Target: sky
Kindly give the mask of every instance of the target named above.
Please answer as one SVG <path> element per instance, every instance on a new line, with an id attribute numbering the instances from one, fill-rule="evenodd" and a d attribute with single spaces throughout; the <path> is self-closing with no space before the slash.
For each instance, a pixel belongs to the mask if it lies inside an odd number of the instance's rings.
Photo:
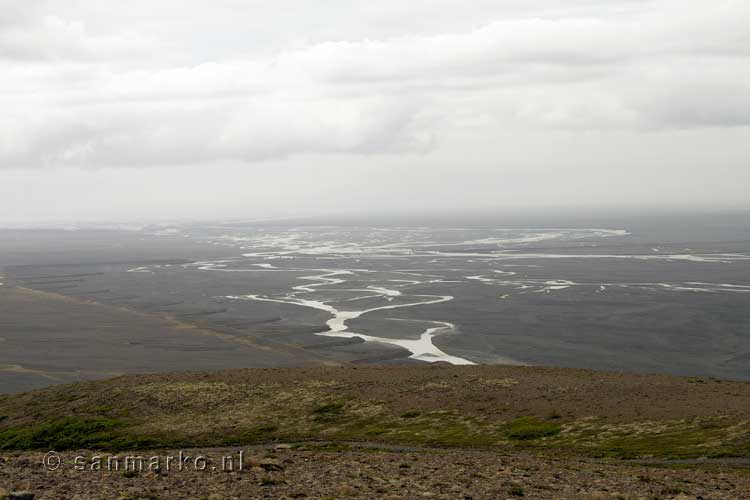
<path id="1" fill-rule="evenodd" d="M 0 226 L 20 226 L 55 222 L 138 221 L 388 213 L 520 213 L 543 210 L 680 209 L 750 209 L 750 3 L 745 0 L 353 0 L 218 0 L 206 1 L 0 0 Z"/>

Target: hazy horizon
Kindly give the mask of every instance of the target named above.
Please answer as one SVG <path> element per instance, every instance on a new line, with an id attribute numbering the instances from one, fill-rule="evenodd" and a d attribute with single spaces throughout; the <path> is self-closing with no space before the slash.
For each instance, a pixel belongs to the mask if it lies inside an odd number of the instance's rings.
<path id="1" fill-rule="evenodd" d="M 749 210 L 750 100 L 745 83 L 750 75 L 750 4 L 741 1 L 609 0 L 548 0 L 397 2 L 334 1 L 321 5 L 292 0 L 235 2 L 129 2 L 127 6 L 90 2 L 0 1 L 0 104 L 0 226 L 132 221 L 397 214 L 532 214 L 542 212 Z"/>
<path id="2" fill-rule="evenodd" d="M 111 218 L 101 217 L 39 220 L 30 222 L 0 222 L 0 230 L 128 230 L 139 231 L 149 228 L 189 227 L 224 223 L 232 225 L 246 225 L 321 226 L 406 227 L 439 227 L 532 228 L 599 227 L 615 228 L 637 220 L 647 222 L 683 220 L 687 223 L 698 221 L 715 226 L 730 224 L 737 230 L 750 217 L 750 209 L 699 208 L 695 209 L 687 207 L 653 208 L 602 209 L 602 207 L 570 207 L 566 208 L 538 207 L 527 209 L 505 210 L 471 210 L 452 212 L 448 209 L 425 211 L 387 211 L 347 213 L 324 213 L 313 215 L 291 215 L 262 217 L 220 216 L 149 217 Z"/>

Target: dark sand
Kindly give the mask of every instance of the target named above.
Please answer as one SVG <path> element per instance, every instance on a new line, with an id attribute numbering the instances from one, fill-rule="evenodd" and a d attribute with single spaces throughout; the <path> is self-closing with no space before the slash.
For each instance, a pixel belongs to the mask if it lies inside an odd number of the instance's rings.
<path id="1" fill-rule="evenodd" d="M 0 324 L 0 391 L 20 391 L 53 383 L 100 377 L 119 373 L 324 364 L 397 364 L 421 362 L 408 359 L 410 352 L 392 345 L 314 335 L 326 331 L 330 313 L 298 305 L 227 298 L 249 294 L 283 298 L 296 286 L 315 282 L 303 277 L 333 269 L 353 269 L 340 285 L 320 287 L 306 298 L 329 301 L 340 310 L 362 309 L 417 300 L 421 296 L 453 296 L 449 302 L 405 308 L 376 310 L 348 322 L 351 331 L 391 339 L 413 339 L 437 321 L 453 323 L 454 329 L 435 338 L 433 343 L 450 355 L 485 364 L 511 363 L 679 374 L 750 380 L 750 293 L 676 291 L 669 285 L 699 282 L 750 287 L 750 260 L 725 262 L 677 260 L 527 258 L 516 261 L 486 261 L 481 258 L 444 257 L 366 254 L 353 256 L 334 250 L 270 260 L 260 257 L 243 257 L 247 243 L 222 240 L 223 234 L 282 237 L 294 234 L 295 228 L 221 227 L 217 229 L 183 227 L 184 234 L 157 235 L 142 231 L 0 231 Z M 634 232 L 626 238 L 538 242 L 513 249 L 527 253 L 628 255 L 750 253 L 747 229 L 738 222 L 677 220 L 646 227 L 641 221 L 593 222 L 588 227 L 624 227 Z M 302 229 L 302 245 L 355 244 L 368 245 L 367 230 Z M 401 297 L 357 298 L 353 290 L 376 286 L 395 287 L 412 278 L 422 283 L 401 288 Z M 540 290 L 548 280 L 570 280 L 578 285 L 558 290 Z M 188 264 L 227 259 L 223 272 Z M 448 238 L 452 232 L 402 234 L 404 238 Z M 387 230 L 374 236 L 398 243 L 399 239 Z M 426 268 L 423 275 L 398 274 L 398 270 Z M 533 283 L 530 291 L 502 280 Z M 257 265 L 273 265 L 283 272 L 268 272 Z M 483 282 L 470 276 L 494 277 L 498 282 Z M 470 246 L 461 251 L 492 251 Z M 279 252 L 279 239 L 268 247 Z M 457 247 L 447 246 L 441 250 L 451 254 Z"/>

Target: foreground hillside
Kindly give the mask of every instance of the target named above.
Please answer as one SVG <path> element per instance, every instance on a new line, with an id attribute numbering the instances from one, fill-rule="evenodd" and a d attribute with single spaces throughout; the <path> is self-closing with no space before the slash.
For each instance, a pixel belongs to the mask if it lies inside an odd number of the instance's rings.
<path id="1" fill-rule="evenodd" d="M 0 460 L 0 487 L 5 481 L 13 488 L 40 488 L 48 493 L 66 487 L 86 498 L 87 481 L 102 481 L 113 491 L 131 488 L 131 498 L 180 498 L 218 493 L 214 498 L 303 497 L 380 496 L 460 498 L 499 498 L 524 495 L 534 498 L 583 498 L 587 495 L 605 495 L 595 498 L 667 498 L 688 494 L 705 498 L 750 498 L 750 476 L 743 467 L 750 456 L 750 383 L 657 375 L 608 373 L 554 368 L 486 366 L 476 367 L 429 366 L 235 370 L 222 372 L 142 375 L 53 387 L 23 394 L 0 396 L 0 448 L 6 460 Z M 49 474 L 38 466 L 43 451 L 56 450 L 70 462 L 79 450 L 98 450 L 109 453 L 153 455 L 188 449 L 218 456 L 244 449 L 258 467 L 227 473 L 189 472 L 193 477 L 166 473 L 76 472 L 63 469 Z M 284 443 L 267 465 L 260 459 L 280 443 Z"/>
<path id="2" fill-rule="evenodd" d="M 750 457 L 750 383 L 655 375 L 621 374 L 554 368 L 487 366 L 479 367 L 422 367 L 369 367 L 247 370 L 131 376 L 53 387 L 18 395 L 0 396 L 0 447 L 4 449 L 68 449 L 81 448 L 120 449 L 152 447 L 217 446 L 307 440 L 378 442 L 387 444 L 559 450 L 598 457 L 641 458 Z"/>
<path id="3" fill-rule="evenodd" d="M 35 500 L 175 500 L 286 499 L 297 498 L 330 500 L 351 498 L 396 500 L 403 499 L 498 500 L 519 498 L 559 500 L 653 499 L 750 499 L 750 476 L 746 470 L 719 465 L 691 466 L 645 466 L 637 464 L 604 464 L 571 458 L 565 459 L 535 456 L 524 453 L 490 452 L 462 450 L 392 451 L 372 447 L 362 450 L 309 448 L 292 450 L 253 450 L 257 454 L 246 461 L 258 464 L 241 471 L 197 471 L 189 467 L 182 471 L 137 472 L 45 471 L 40 467 L 41 453 L 10 454 L 0 465 L 0 486 L 10 490 L 30 490 L 36 494 Z M 187 450 L 193 456 L 200 453 L 211 456 L 236 453 L 236 448 Z M 61 458 L 69 464 L 75 453 L 64 453 Z"/>

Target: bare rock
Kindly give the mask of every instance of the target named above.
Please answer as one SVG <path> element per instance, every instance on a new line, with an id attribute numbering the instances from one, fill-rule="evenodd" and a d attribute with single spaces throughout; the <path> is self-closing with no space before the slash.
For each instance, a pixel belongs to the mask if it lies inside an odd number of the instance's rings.
<path id="1" fill-rule="evenodd" d="M 340 496 L 347 497 L 356 496 L 358 493 L 357 489 L 356 489 L 350 485 L 344 484 L 346 485 L 341 485 L 338 489 L 338 493 Z"/>
<path id="2" fill-rule="evenodd" d="M 18 491 L 16 492 L 11 492 L 9 496 L 8 495 L 9 500 L 34 500 L 35 494 L 31 492 L 27 491 Z"/>
<path id="3" fill-rule="evenodd" d="M 262 469 L 268 472 L 275 471 L 283 471 L 284 468 L 280 461 L 272 458 L 248 457 L 247 464 L 252 468 L 258 469 Z"/>

